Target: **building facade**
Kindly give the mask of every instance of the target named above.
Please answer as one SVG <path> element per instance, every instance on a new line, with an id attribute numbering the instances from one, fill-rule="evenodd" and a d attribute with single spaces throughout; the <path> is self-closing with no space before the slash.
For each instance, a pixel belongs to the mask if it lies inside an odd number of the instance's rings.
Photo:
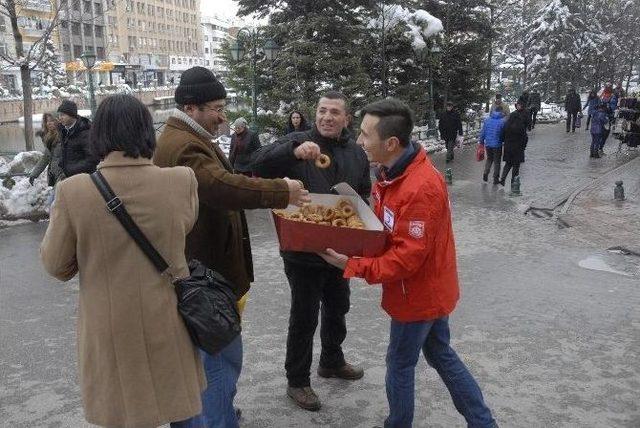
<path id="1" fill-rule="evenodd" d="M 108 0 L 109 7 L 106 11 L 107 35 L 107 59 L 116 65 L 112 74 L 116 84 L 119 80 L 137 86 L 163 85 L 169 83 L 177 83 L 180 73 L 194 65 L 204 65 L 202 39 L 202 29 L 200 25 L 200 0 L 147 0 L 143 1 L 123 0 Z"/>
<path id="2" fill-rule="evenodd" d="M 218 77 L 224 79 L 227 75 L 229 70 L 223 54 L 223 43 L 230 38 L 229 30 L 231 27 L 231 22 L 218 16 L 203 16 L 202 19 L 204 58 L 205 62 L 204 66 L 209 69 Z"/>

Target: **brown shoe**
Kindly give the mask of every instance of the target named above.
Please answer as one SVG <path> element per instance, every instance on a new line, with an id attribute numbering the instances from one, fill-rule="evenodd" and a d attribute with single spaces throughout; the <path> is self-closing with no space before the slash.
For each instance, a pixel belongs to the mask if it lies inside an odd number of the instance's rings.
<path id="1" fill-rule="evenodd" d="M 346 363 L 343 367 L 335 369 L 319 367 L 317 372 L 320 377 L 326 378 L 330 378 L 334 377 L 349 380 L 357 380 L 362 378 L 364 374 L 364 370 L 362 368 L 350 365 L 351 364 Z"/>
<path id="2" fill-rule="evenodd" d="M 318 411 L 321 407 L 321 403 L 318 397 L 310 386 L 304 387 L 287 387 L 287 395 L 300 407 L 306 410 L 313 411 Z"/>

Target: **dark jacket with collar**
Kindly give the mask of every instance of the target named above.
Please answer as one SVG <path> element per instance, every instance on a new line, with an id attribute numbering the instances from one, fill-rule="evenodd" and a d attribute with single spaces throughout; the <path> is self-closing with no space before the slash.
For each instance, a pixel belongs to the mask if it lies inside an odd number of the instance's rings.
<path id="1" fill-rule="evenodd" d="M 194 171 L 198 182 L 199 216 L 195 226 L 187 238 L 186 251 L 187 259 L 198 259 L 207 266 L 217 271 L 236 286 L 236 294 L 239 299 L 247 292 L 254 277 L 250 242 L 246 218 L 243 209 L 269 208 L 283 208 L 288 205 L 289 195 L 288 186 L 284 180 L 270 180 L 255 178 L 250 178 L 240 174 L 233 174 L 231 165 L 219 147 L 199 134 L 187 124 L 175 117 L 170 117 L 167 121 L 163 132 L 159 138 L 153 160 L 159 167 L 188 166 Z"/>
<path id="2" fill-rule="evenodd" d="M 61 139 L 61 157 L 59 161 L 60 166 L 64 172 L 64 176 L 68 177 L 82 173 L 94 173 L 99 160 L 94 154 L 91 148 L 90 137 L 91 122 L 87 119 L 83 117 L 79 117 L 72 128 L 68 129 L 61 125 L 60 127 Z"/>
<path id="3" fill-rule="evenodd" d="M 369 163 L 363 150 L 356 144 L 348 130 L 344 130 L 338 139 L 322 137 L 315 127 L 308 131 L 292 133 L 272 144 L 263 147 L 254 154 L 253 170 L 259 177 L 285 177 L 301 180 L 307 190 L 312 193 L 328 194 L 332 193 L 331 188 L 341 182 L 347 182 L 365 201 L 370 197 L 371 183 Z M 318 168 L 312 160 L 300 160 L 295 157 L 293 152 L 296 147 L 306 141 L 311 141 L 318 144 L 322 153 L 328 155 L 331 160 L 331 165 L 325 169 Z M 330 266 L 317 255 L 308 253 L 288 252 L 283 252 L 283 258 L 291 262 L 325 266 Z"/>
<path id="4" fill-rule="evenodd" d="M 448 141 L 454 140 L 459 135 L 463 135 L 463 131 L 461 118 L 459 113 L 454 110 L 450 111 L 445 111 L 441 115 L 439 121 L 439 130 L 441 138 Z"/>
<path id="5" fill-rule="evenodd" d="M 230 151 L 229 160 L 235 172 L 251 172 L 252 154 L 261 147 L 258 135 L 247 128 L 242 134 L 233 134 L 231 138 Z"/>

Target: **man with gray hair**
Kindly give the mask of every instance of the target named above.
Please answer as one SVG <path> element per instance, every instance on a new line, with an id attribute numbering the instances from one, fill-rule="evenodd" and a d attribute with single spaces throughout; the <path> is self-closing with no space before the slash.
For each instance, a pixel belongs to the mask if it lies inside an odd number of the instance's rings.
<path id="1" fill-rule="evenodd" d="M 262 146 L 256 133 L 248 129 L 245 117 L 239 117 L 233 122 L 232 126 L 234 133 L 231 138 L 229 160 L 235 173 L 252 176 L 251 168 L 252 166 L 252 154 Z"/>

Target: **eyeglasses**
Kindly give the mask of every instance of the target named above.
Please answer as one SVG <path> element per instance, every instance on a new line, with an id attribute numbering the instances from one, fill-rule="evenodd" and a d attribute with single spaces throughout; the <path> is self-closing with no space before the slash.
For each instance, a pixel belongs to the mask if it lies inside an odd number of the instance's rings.
<path id="1" fill-rule="evenodd" d="M 216 107 L 210 107 L 206 105 L 200 109 L 203 111 L 205 110 L 209 111 L 213 111 L 217 113 L 218 114 L 224 114 L 226 111 L 226 106 Z"/>

